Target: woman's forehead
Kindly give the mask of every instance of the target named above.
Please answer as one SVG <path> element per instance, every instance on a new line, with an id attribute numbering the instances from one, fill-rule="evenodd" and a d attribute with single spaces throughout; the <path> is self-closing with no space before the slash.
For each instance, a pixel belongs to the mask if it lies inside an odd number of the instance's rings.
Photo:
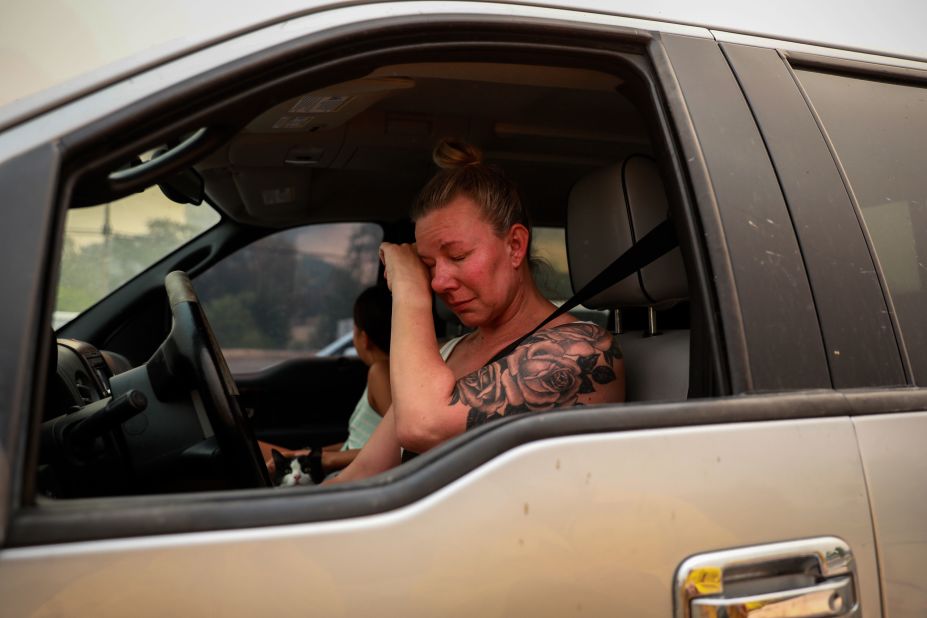
<path id="1" fill-rule="evenodd" d="M 416 242 L 420 244 L 425 243 L 437 250 L 452 243 L 471 242 L 482 239 L 488 234 L 492 235 L 492 227 L 484 220 L 478 207 L 470 198 L 460 197 L 453 200 L 445 206 L 427 213 L 416 221 L 415 228 Z"/>

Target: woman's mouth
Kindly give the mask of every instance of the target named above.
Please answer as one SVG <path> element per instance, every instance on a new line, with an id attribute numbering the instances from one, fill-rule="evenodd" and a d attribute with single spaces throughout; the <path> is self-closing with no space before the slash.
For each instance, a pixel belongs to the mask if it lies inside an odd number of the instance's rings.
<path id="1" fill-rule="evenodd" d="M 447 303 L 450 308 L 455 311 L 459 310 L 461 308 L 465 305 L 473 300 L 472 298 L 464 300 L 456 301 L 448 301 Z"/>

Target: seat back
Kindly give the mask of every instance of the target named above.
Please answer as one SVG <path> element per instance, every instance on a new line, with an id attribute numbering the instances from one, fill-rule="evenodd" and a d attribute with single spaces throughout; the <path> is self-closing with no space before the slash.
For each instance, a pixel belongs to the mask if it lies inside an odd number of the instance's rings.
<path id="1" fill-rule="evenodd" d="M 634 155 L 618 163 L 586 176 L 575 185 L 569 197 L 567 224 L 567 250 L 572 288 L 577 291 L 668 216 L 668 203 L 658 169 L 652 159 L 642 155 Z M 684 400 L 688 393 L 690 332 L 686 329 L 655 334 L 645 331 L 620 333 L 619 340 L 625 359 L 626 395 L 628 401 L 669 400 Z M 633 307 L 646 307 L 650 310 L 664 309 L 688 298 L 688 288 L 681 254 L 678 247 L 584 303 L 588 308 L 617 310 Z"/>

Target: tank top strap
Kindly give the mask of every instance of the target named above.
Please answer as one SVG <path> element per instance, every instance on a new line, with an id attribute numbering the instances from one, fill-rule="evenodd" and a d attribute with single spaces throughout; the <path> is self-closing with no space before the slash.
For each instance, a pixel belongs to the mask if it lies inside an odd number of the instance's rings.
<path id="1" fill-rule="evenodd" d="M 444 343 L 440 350 L 440 354 L 445 361 L 447 360 L 457 345 L 466 335 L 462 335 L 451 339 Z"/>

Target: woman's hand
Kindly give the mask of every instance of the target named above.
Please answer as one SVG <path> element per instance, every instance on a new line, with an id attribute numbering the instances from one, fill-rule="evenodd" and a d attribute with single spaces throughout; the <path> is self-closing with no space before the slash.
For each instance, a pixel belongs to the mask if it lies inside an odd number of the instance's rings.
<path id="1" fill-rule="evenodd" d="M 415 244 L 397 244 L 382 242 L 379 249 L 379 256 L 385 267 L 385 275 L 389 288 L 394 295 L 400 295 L 407 299 L 411 295 L 420 295 L 430 300 L 430 277 L 428 271 L 417 253 Z"/>

